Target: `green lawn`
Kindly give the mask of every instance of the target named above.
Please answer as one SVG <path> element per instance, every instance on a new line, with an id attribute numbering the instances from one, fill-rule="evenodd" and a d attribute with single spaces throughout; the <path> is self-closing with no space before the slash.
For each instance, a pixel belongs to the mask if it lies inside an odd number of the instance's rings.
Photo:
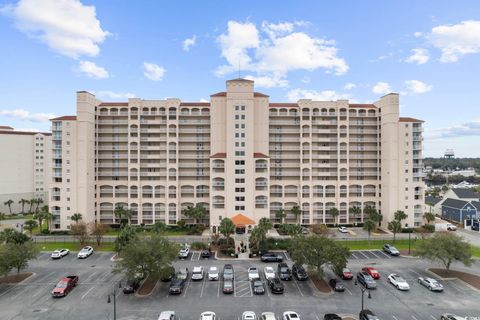
<path id="1" fill-rule="evenodd" d="M 178 236 L 187 235 L 187 233 L 186 231 L 174 230 L 168 230 L 164 232 L 163 235 L 168 236 Z M 117 236 L 119 234 L 119 230 L 109 230 L 105 235 L 113 236 Z M 147 231 L 143 232 L 138 232 L 139 235 L 144 235 L 148 236 L 153 235 L 153 232 L 151 231 Z"/>
<path id="2" fill-rule="evenodd" d="M 81 249 L 81 247 L 78 242 L 55 242 L 57 243 L 50 242 L 46 242 L 44 243 L 36 243 L 37 248 L 38 247 L 40 251 L 53 251 L 57 249 L 65 248 L 70 250 L 73 251 L 77 251 Z M 107 242 L 109 243 L 102 243 L 100 247 L 93 243 L 89 243 L 88 245 L 90 245 L 97 251 L 109 251 L 113 252 L 114 250 L 114 243 Z"/>
<path id="3" fill-rule="evenodd" d="M 24 215 L 18 214 L 20 215 L 8 215 L 7 213 L 4 220 L 11 220 L 22 219 L 29 220 L 33 218 L 33 214 Z"/>

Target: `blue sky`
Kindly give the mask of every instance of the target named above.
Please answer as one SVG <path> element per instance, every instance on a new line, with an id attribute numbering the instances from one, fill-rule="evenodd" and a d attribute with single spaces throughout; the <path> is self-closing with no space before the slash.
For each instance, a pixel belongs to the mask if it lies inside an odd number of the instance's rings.
<path id="1" fill-rule="evenodd" d="M 0 40 L 3 45 L 0 54 L 0 125 L 10 125 L 20 129 L 49 129 L 48 117 L 75 113 L 75 91 L 82 90 L 94 91 L 103 101 L 125 101 L 130 95 L 150 100 L 177 97 L 185 101 L 208 99 L 210 94 L 224 90 L 225 80 L 239 75 L 257 80 L 257 90 L 269 94 L 272 102 L 294 101 L 299 98 L 330 99 L 346 98 L 359 103 L 372 102 L 385 93 L 392 91 L 401 93 L 401 115 L 425 120 L 425 156 L 441 156 L 446 148 L 453 148 L 458 156 L 480 157 L 480 62 L 480 1 L 242 1 L 239 7 L 225 1 L 137 1 L 135 5 L 130 1 L 23 0 L 19 1 L 0 1 Z"/>

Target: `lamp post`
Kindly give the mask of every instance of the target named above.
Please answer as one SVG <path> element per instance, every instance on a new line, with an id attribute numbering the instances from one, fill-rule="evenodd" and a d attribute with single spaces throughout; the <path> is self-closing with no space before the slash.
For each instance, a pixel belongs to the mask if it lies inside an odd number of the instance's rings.
<path id="1" fill-rule="evenodd" d="M 370 290 L 366 288 L 361 288 L 361 311 L 365 310 L 364 309 L 364 294 L 367 290 L 368 292 L 368 296 L 367 294 L 368 299 L 370 299 L 372 298 Z M 356 278 L 354 284 L 357 285 L 358 285 L 358 282 Z"/>
<path id="2" fill-rule="evenodd" d="M 112 293 L 108 295 L 107 303 L 111 303 L 111 294 L 113 297 L 113 310 L 114 308 L 113 315 L 113 320 L 116 320 L 116 300 L 117 288 L 118 287 L 114 286 L 113 291 Z M 121 281 L 120 283 L 119 281 L 118 286 L 119 289 L 122 288 Z"/>

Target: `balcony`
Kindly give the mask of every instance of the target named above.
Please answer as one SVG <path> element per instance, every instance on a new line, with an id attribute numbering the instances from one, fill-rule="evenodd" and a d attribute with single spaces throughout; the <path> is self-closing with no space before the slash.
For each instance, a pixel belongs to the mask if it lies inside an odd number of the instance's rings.
<path id="1" fill-rule="evenodd" d="M 99 119 L 98 124 L 103 125 L 124 125 L 128 124 L 128 120 L 100 120 Z"/>

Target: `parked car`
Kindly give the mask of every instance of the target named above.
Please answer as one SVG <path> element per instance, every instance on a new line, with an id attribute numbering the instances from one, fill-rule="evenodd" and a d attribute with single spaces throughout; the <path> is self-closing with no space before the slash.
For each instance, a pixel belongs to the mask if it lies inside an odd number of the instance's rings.
<path id="1" fill-rule="evenodd" d="M 185 244 L 180 250 L 178 256 L 181 259 L 186 259 L 188 256 L 190 252 L 190 248 L 188 244 Z"/>
<path id="2" fill-rule="evenodd" d="M 93 254 L 94 251 L 92 247 L 90 246 L 84 246 L 77 255 L 77 258 L 82 259 L 86 258 L 92 254 Z"/>
<path id="3" fill-rule="evenodd" d="M 168 267 L 168 271 L 166 273 L 161 279 L 162 282 L 167 282 L 172 280 L 175 276 L 175 268 L 173 266 L 169 266 L 171 267 Z"/>
<path id="4" fill-rule="evenodd" d="M 345 290 L 345 286 L 341 280 L 336 279 L 332 278 L 334 279 L 330 279 L 329 283 L 333 290 L 339 292 L 344 292 Z"/>
<path id="5" fill-rule="evenodd" d="M 248 270 L 248 275 L 249 281 L 255 280 L 256 279 L 260 279 L 260 277 L 258 269 L 255 267 L 249 267 Z"/>
<path id="6" fill-rule="evenodd" d="M 187 267 L 183 267 L 181 268 L 180 268 L 175 276 L 175 278 L 185 280 L 187 280 L 189 275 L 189 271 Z"/>
<path id="7" fill-rule="evenodd" d="M 264 262 L 281 262 L 283 261 L 283 257 L 281 255 L 274 253 L 264 253 L 261 257 L 261 261 Z"/>
<path id="8" fill-rule="evenodd" d="M 266 281 L 268 281 L 268 286 L 269 286 L 272 293 L 277 294 L 283 294 L 284 290 L 284 286 L 280 279 L 277 277 L 273 277 L 275 278 L 270 278 Z"/>
<path id="9" fill-rule="evenodd" d="M 265 279 L 267 279 L 268 281 L 268 279 L 276 277 L 276 274 L 274 269 L 272 268 L 274 267 L 267 266 L 265 267 L 264 268 L 264 273 Z"/>
<path id="10" fill-rule="evenodd" d="M 52 252 L 51 257 L 53 259 L 58 259 L 62 258 L 70 253 L 71 252 L 67 249 L 59 249 Z"/>
<path id="11" fill-rule="evenodd" d="M 303 266 L 295 264 L 292 267 L 292 273 L 296 280 L 300 281 L 304 281 L 308 279 L 308 275 Z"/>
<path id="12" fill-rule="evenodd" d="M 436 280 L 432 278 L 426 277 L 419 277 L 418 279 L 418 283 L 426 287 L 431 291 L 435 291 L 440 292 L 444 290 L 444 288 L 442 284 L 441 284 Z"/>
<path id="13" fill-rule="evenodd" d="M 77 285 L 79 278 L 79 277 L 75 275 L 70 275 L 72 276 L 67 276 L 63 278 L 58 282 L 54 288 L 51 293 L 53 297 L 64 297 Z"/>
<path id="14" fill-rule="evenodd" d="M 456 225 L 449 223 L 447 223 L 447 231 L 456 231 L 457 229 Z"/>
<path id="15" fill-rule="evenodd" d="M 131 294 L 136 292 L 140 286 L 140 284 L 141 280 L 137 279 L 130 279 L 132 280 L 128 280 L 123 288 L 123 293 L 126 294 Z"/>
<path id="16" fill-rule="evenodd" d="M 257 319 L 256 314 L 252 311 L 247 311 L 243 312 L 242 316 L 242 320 L 255 320 Z"/>
<path id="17" fill-rule="evenodd" d="M 279 263 L 277 268 L 278 274 L 281 280 L 289 281 L 292 280 L 292 273 L 290 269 L 286 263 L 282 262 L 283 263 Z"/>
<path id="18" fill-rule="evenodd" d="M 342 226 L 341 225 L 338 229 L 339 232 L 344 233 L 348 233 L 348 229 L 346 227 Z"/>
<path id="19" fill-rule="evenodd" d="M 330 313 L 331 314 L 325 314 L 323 319 L 326 320 L 342 320 L 342 319 L 339 315 Z"/>
<path id="20" fill-rule="evenodd" d="M 272 312 L 263 312 L 261 315 L 261 320 L 276 320 L 276 317 L 274 313 Z"/>
<path id="21" fill-rule="evenodd" d="M 443 320 L 465 320 L 468 318 L 458 316 L 454 314 L 445 313 L 441 315 L 440 319 Z"/>
<path id="22" fill-rule="evenodd" d="M 230 264 L 225 264 L 223 270 L 223 279 L 226 280 L 234 280 L 234 270 L 232 265 Z"/>
<path id="23" fill-rule="evenodd" d="M 255 279 L 251 282 L 252 288 L 253 293 L 257 295 L 263 295 L 265 292 L 265 287 L 263 281 L 262 281 L 258 278 L 256 279 Z"/>
<path id="24" fill-rule="evenodd" d="M 211 266 L 208 271 L 208 280 L 212 281 L 216 281 L 219 280 L 219 275 L 218 268 L 215 266 Z"/>
<path id="25" fill-rule="evenodd" d="M 399 290 L 401 290 L 406 291 L 410 289 L 410 287 L 406 280 L 397 274 L 393 274 L 395 273 L 388 275 L 388 281 L 393 285 Z"/>
<path id="26" fill-rule="evenodd" d="M 211 256 L 211 251 L 207 249 L 203 249 L 205 250 L 202 250 L 200 255 L 201 257 L 201 258 L 205 259 L 209 259 Z"/>
<path id="27" fill-rule="evenodd" d="M 359 320 L 379 320 L 379 319 L 373 312 L 368 309 L 363 309 L 365 310 L 360 311 L 359 316 Z"/>
<path id="28" fill-rule="evenodd" d="M 353 279 L 353 274 L 350 269 L 346 268 L 343 268 L 342 271 L 342 279 L 346 280 L 350 280 Z"/>
<path id="29" fill-rule="evenodd" d="M 194 281 L 203 280 L 204 276 L 204 267 L 202 266 L 195 266 L 193 269 L 191 278 L 193 282 Z"/>
<path id="30" fill-rule="evenodd" d="M 216 320 L 216 315 L 215 313 L 210 311 L 206 311 L 206 312 L 201 313 L 200 318 L 200 320 Z"/>
<path id="31" fill-rule="evenodd" d="M 173 278 L 170 284 L 169 291 L 169 293 L 173 295 L 174 294 L 181 294 L 183 291 L 186 281 L 186 279 L 177 278 Z"/>
<path id="32" fill-rule="evenodd" d="M 162 311 L 159 316 L 158 319 L 159 320 L 178 320 L 177 315 L 176 317 L 175 311 Z"/>
<path id="33" fill-rule="evenodd" d="M 283 313 L 282 320 L 300 320 L 299 314 L 294 311 L 286 311 Z"/>
<path id="34" fill-rule="evenodd" d="M 301 232 L 301 233 L 307 235 L 305 234 L 309 234 L 309 229 L 305 227 L 302 227 Z"/>
<path id="35" fill-rule="evenodd" d="M 357 273 L 357 281 L 362 284 L 362 285 L 368 289 L 374 289 L 378 286 L 377 285 L 374 279 L 366 272 L 362 271 L 362 272 Z"/>
<path id="36" fill-rule="evenodd" d="M 383 247 L 383 251 L 393 256 L 399 256 L 400 254 L 400 252 L 393 246 L 389 244 L 385 244 Z"/>
<path id="37" fill-rule="evenodd" d="M 365 267 L 361 270 L 369 274 L 372 278 L 376 280 L 380 279 L 380 274 L 376 268 L 372 267 Z"/>
<path id="38" fill-rule="evenodd" d="M 230 294 L 234 292 L 234 282 L 231 280 L 224 280 L 223 285 L 223 293 L 226 294 Z"/>

